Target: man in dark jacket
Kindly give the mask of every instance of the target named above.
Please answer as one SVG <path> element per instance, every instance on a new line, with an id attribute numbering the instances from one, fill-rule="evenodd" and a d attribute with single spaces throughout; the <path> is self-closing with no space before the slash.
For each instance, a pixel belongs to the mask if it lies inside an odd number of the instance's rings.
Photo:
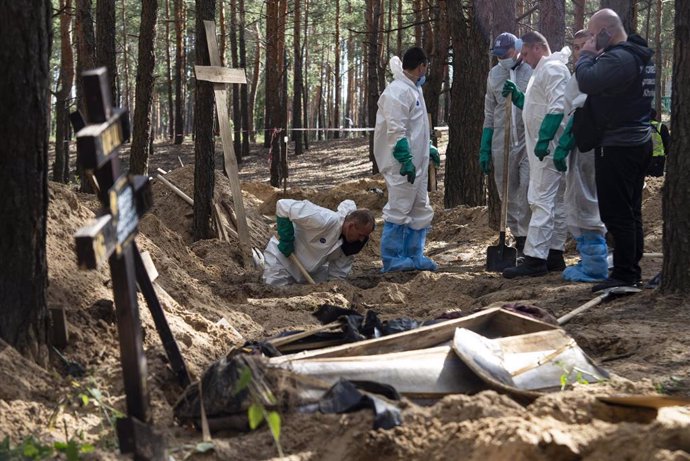
<path id="1" fill-rule="evenodd" d="M 593 15 L 588 25 L 588 29 L 592 36 L 584 45 L 576 67 L 576 75 L 580 90 L 589 97 L 596 126 L 603 132 L 595 156 L 595 166 L 600 215 L 614 241 L 614 267 L 607 281 L 593 287 L 594 291 L 616 286 L 636 286 L 642 277 L 639 262 L 643 253 L 643 236 L 641 213 L 641 199 L 645 175 L 652 156 L 650 113 L 655 84 L 655 69 L 652 59 L 653 52 L 637 40 L 629 40 L 618 15 L 612 9 L 602 9 Z"/>

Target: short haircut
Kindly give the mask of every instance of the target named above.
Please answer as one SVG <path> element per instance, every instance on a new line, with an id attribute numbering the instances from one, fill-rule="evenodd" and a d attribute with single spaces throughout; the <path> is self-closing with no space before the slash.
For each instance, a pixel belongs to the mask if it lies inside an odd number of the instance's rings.
<path id="1" fill-rule="evenodd" d="M 526 33 L 521 37 L 524 45 L 532 46 L 538 44 L 545 45 L 543 46 L 549 47 L 548 42 L 544 35 L 536 31 L 531 31 Z"/>
<path id="2" fill-rule="evenodd" d="M 346 216 L 345 220 L 348 222 L 354 222 L 359 229 L 371 227 L 372 231 L 375 229 L 375 219 L 373 213 L 368 209 L 364 208 L 360 208 L 351 212 Z"/>
<path id="3" fill-rule="evenodd" d="M 421 64 L 426 64 L 428 60 L 426 54 L 422 48 L 418 47 L 411 47 L 404 53 L 402 61 L 403 69 L 408 70 L 412 70 L 417 68 Z"/>
<path id="4" fill-rule="evenodd" d="M 578 39 L 584 38 L 588 38 L 591 36 L 590 32 L 586 29 L 581 29 L 574 34 L 573 39 L 573 40 Z"/>

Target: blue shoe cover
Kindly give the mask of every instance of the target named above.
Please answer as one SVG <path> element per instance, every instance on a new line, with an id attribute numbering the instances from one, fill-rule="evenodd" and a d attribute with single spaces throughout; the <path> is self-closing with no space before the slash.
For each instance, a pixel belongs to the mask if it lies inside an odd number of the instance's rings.
<path id="1" fill-rule="evenodd" d="M 435 271 L 437 268 L 437 264 L 432 260 L 423 254 L 427 232 L 428 232 L 428 228 L 416 230 L 408 228 L 408 232 L 406 238 L 407 253 L 412 259 L 416 270 Z"/>
<path id="2" fill-rule="evenodd" d="M 563 279 L 567 281 L 586 282 L 593 282 L 606 280 L 608 277 L 608 268 L 607 255 L 608 251 L 605 239 L 601 234 L 594 232 L 586 232 L 581 237 L 582 241 L 578 240 L 578 249 L 581 255 L 581 259 L 578 265 L 569 267 L 565 269 L 562 275 Z"/>
<path id="3" fill-rule="evenodd" d="M 408 256 L 405 245 L 405 239 L 409 229 L 405 226 L 388 222 L 384 222 L 384 226 L 381 239 L 381 255 L 383 266 L 380 272 L 401 271 L 406 271 L 415 270 L 415 265 L 412 259 Z"/>

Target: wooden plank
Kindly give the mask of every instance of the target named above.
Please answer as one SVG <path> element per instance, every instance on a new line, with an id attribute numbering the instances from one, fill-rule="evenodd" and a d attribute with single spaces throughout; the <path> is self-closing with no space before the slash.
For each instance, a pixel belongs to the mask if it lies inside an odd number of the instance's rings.
<path id="1" fill-rule="evenodd" d="M 144 251 L 140 253 L 146 272 L 148 275 L 151 282 L 155 281 L 159 275 L 151 256 L 148 251 Z"/>
<path id="2" fill-rule="evenodd" d="M 468 316 L 391 335 L 364 341 L 312 351 L 272 358 L 268 361 L 278 364 L 290 361 L 317 358 L 369 355 L 396 352 L 433 347 L 452 340 L 456 327 L 464 328 L 474 331 L 491 331 L 490 326 L 495 322 L 497 326 L 506 336 L 510 333 L 508 325 L 511 319 L 515 321 L 512 335 L 524 334 L 542 330 L 554 329 L 556 327 L 522 315 L 503 310 L 499 308 L 491 308 Z"/>
<path id="3" fill-rule="evenodd" d="M 186 194 L 166 178 L 159 174 L 157 177 L 158 180 L 173 191 L 177 195 L 180 197 L 191 206 L 194 204 L 193 199 Z"/>
<path id="4" fill-rule="evenodd" d="M 325 325 L 290 335 L 271 339 L 266 341 L 279 349 L 283 346 L 313 335 L 314 334 L 334 329 L 342 326 L 342 322 L 336 321 Z"/>
<path id="5" fill-rule="evenodd" d="M 238 220 L 237 225 L 240 244 L 246 267 L 252 264 L 250 235 L 248 227 L 239 177 L 239 171 L 233 145 L 232 137 L 227 110 L 227 92 L 223 84 L 214 84 L 214 93 L 224 155 L 225 170 L 229 177 L 235 209 Z M 215 29 L 215 23 L 211 21 L 204 21 L 211 65 L 220 67 L 220 57 L 217 45 Z"/>
<path id="6" fill-rule="evenodd" d="M 247 84 L 246 75 L 244 69 L 238 68 L 240 69 L 211 66 L 205 66 L 195 65 L 196 80 L 207 81 L 218 84 Z"/>

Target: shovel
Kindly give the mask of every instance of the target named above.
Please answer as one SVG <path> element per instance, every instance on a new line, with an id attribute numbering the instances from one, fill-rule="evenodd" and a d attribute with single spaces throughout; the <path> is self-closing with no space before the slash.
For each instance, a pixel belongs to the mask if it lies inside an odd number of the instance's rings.
<path id="1" fill-rule="evenodd" d="M 510 130 L 512 110 L 512 98 L 509 94 L 506 98 L 505 115 L 504 142 L 503 183 L 503 191 L 501 205 L 501 211 L 499 241 L 497 246 L 489 246 L 487 249 L 487 259 L 486 270 L 492 272 L 500 272 L 509 267 L 515 267 L 517 260 L 517 249 L 505 245 L 505 231 L 507 216 L 508 188 L 508 172 L 510 141 Z"/>
<path id="2" fill-rule="evenodd" d="M 575 316 L 603 302 L 619 296 L 633 294 L 642 291 L 640 288 L 628 286 L 621 286 L 619 287 L 614 287 L 603 290 L 598 296 L 579 307 L 569 313 L 564 315 L 558 319 L 558 324 L 563 325 Z"/>

